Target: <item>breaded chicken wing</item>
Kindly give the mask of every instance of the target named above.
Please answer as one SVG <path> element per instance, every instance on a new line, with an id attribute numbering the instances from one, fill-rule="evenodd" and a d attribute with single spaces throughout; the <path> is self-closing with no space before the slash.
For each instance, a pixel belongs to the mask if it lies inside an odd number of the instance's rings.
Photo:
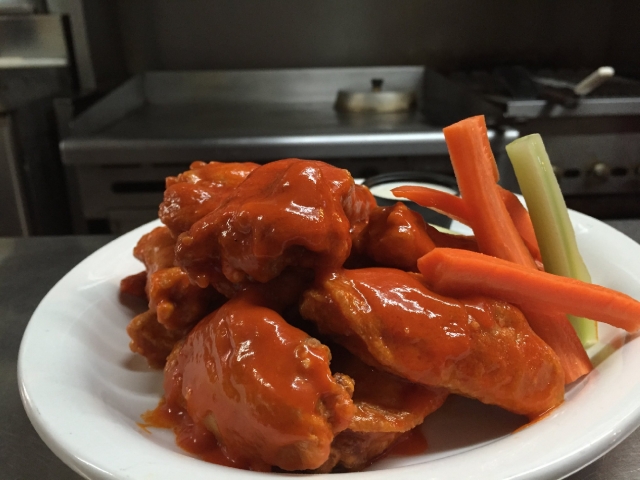
<path id="1" fill-rule="evenodd" d="M 189 170 L 176 176 L 167 178 L 164 199 L 159 208 L 159 217 L 175 237 L 188 230 L 197 221 L 217 207 L 258 165 L 254 163 L 231 163 L 213 162 L 207 163 L 199 161 L 192 163 Z"/>
<path id="2" fill-rule="evenodd" d="M 555 354 L 530 328 L 521 312 L 509 304 L 479 297 L 459 300 L 440 296 L 429 291 L 420 280 L 420 276 L 393 269 L 371 268 L 358 270 L 338 270 L 321 276 L 316 288 L 306 291 L 301 308 L 302 315 L 316 323 L 321 332 L 328 334 L 366 362 L 414 382 L 440 387 L 499 406 L 516 413 L 535 417 L 563 402 L 564 390 L 563 371 Z"/>
<path id="3" fill-rule="evenodd" d="M 196 424 L 203 424 L 214 433 L 226 456 L 239 465 L 258 470 L 269 470 L 272 465 L 287 470 L 316 469 L 328 460 L 334 436 L 349 425 L 354 412 L 351 396 L 353 381 L 341 374 L 332 375 L 329 366 L 330 353 L 328 348 L 302 331 L 286 323 L 278 313 L 264 306 L 265 298 L 260 292 L 250 289 L 239 294 L 199 323 L 171 355 L 165 370 L 165 395 L 168 404 L 176 404 L 184 408 Z"/>
<path id="4" fill-rule="evenodd" d="M 179 267 L 172 267 L 159 270 L 148 276 L 147 289 L 150 310 L 156 313 L 159 322 L 170 330 L 189 328 L 202 318 L 224 302 L 225 298 L 220 294 L 210 287 L 203 289 L 191 284 L 187 274 Z"/>
<path id="5" fill-rule="evenodd" d="M 126 277 L 121 280 L 120 285 L 120 293 L 146 299 L 147 298 L 146 291 L 147 278 L 147 274 L 146 270 Z"/>
<path id="6" fill-rule="evenodd" d="M 375 265 L 417 272 L 417 260 L 436 247 L 460 248 L 470 250 L 477 251 L 477 245 L 473 237 L 445 233 L 426 223 L 420 214 L 408 208 L 405 204 L 399 202 L 392 206 L 375 208 L 371 213 L 368 223 L 354 241 L 354 249 L 355 253 L 371 259 Z"/>
<path id="7" fill-rule="evenodd" d="M 409 209 L 403 204 L 399 202 L 393 206 L 387 207 L 377 207 L 371 212 L 368 224 L 354 242 L 354 250 L 372 259 L 379 265 L 417 272 L 417 259 L 436 247 L 427 232 L 424 220 L 418 213 Z"/>
<path id="8" fill-rule="evenodd" d="M 133 318 L 129 323 L 126 330 L 131 340 L 129 346 L 132 352 L 137 353 L 144 357 L 152 368 L 160 369 L 164 367 L 167 358 L 176 343 L 178 342 L 188 333 L 189 329 L 170 330 L 158 322 L 157 314 L 149 309 Z"/>
<path id="9" fill-rule="evenodd" d="M 375 202 L 367 188 L 356 186 L 348 172 L 318 161 L 303 161 L 296 159 L 286 159 L 266 164 L 253 171 L 220 206 L 193 225 L 190 230 L 179 237 L 176 249 L 177 263 L 186 270 L 193 282 L 203 287 L 210 284 L 224 292 L 228 290 L 227 283 L 238 284 L 248 281 L 266 282 L 278 276 L 285 267 L 292 265 L 314 268 L 319 265 L 340 266 L 349 255 L 352 243 L 351 234 L 363 227 Z"/>
<path id="10" fill-rule="evenodd" d="M 148 275 L 152 274 L 158 270 L 175 266 L 175 255 L 174 251 L 176 242 L 167 227 L 161 226 L 154 229 L 140 238 L 133 251 L 134 257 L 144 264 Z"/>
<path id="11" fill-rule="evenodd" d="M 134 249 L 134 256 L 146 266 L 146 284 L 144 288 L 149 303 L 149 310 L 133 319 L 127 330 L 131 340 L 130 349 L 146 357 L 151 366 L 162 369 L 166 358 L 175 343 L 183 337 L 201 319 L 224 301 L 224 297 L 211 288 L 203 289 L 191 284 L 187 275 L 180 267 L 174 266 L 175 254 L 174 255 L 175 241 L 167 227 L 158 227 L 142 237 Z M 121 281 L 121 291 L 133 293 L 143 276 L 138 274 Z"/>
<path id="12" fill-rule="evenodd" d="M 327 472 L 337 469 L 352 471 L 363 469 L 383 454 L 409 431 L 422 423 L 425 417 L 439 408 L 448 396 L 448 391 L 444 389 L 432 388 L 413 383 L 396 376 L 367 365 L 340 346 L 331 345 L 332 360 L 331 365 L 332 371 L 344 373 L 355 381 L 353 400 L 356 410 L 348 428 L 336 436 L 333 442 L 329 460 L 318 471 Z"/>

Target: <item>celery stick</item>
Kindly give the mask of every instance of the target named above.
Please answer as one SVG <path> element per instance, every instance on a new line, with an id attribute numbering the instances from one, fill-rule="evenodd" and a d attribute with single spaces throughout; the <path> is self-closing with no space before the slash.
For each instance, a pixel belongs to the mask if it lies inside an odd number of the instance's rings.
<path id="1" fill-rule="evenodd" d="M 506 150 L 514 168 L 517 179 L 527 204 L 546 271 L 554 274 L 573 278 L 590 283 L 592 279 L 578 250 L 574 232 L 562 194 L 540 135 L 533 134 L 521 138 L 507 145 Z M 597 323 L 591 320 L 568 316 L 584 346 L 588 347 L 597 341 Z"/>

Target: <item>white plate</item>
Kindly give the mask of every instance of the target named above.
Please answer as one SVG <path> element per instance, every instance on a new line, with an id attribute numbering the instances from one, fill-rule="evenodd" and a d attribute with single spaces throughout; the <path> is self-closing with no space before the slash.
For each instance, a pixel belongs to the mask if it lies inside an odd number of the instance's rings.
<path id="1" fill-rule="evenodd" d="M 130 352 L 125 327 L 134 313 L 118 301 L 119 279 L 142 269 L 132 255 L 132 248 L 142 234 L 158 224 L 154 222 L 131 232 L 103 247 L 74 268 L 48 293 L 34 313 L 23 338 L 18 363 L 19 381 L 23 402 L 32 423 L 47 445 L 70 467 L 89 478 L 152 479 L 250 479 L 265 475 L 213 465 L 190 457 L 175 446 L 172 432 L 164 430 L 143 431 L 137 424 L 143 411 L 155 407 L 161 394 L 161 373 L 148 370 L 143 360 Z M 348 478 L 388 479 L 390 473 L 401 478 L 430 479 L 521 479 L 562 478 L 598 458 L 628 436 L 640 424 L 640 340 L 610 327 L 603 329 L 602 342 L 589 351 L 598 368 L 568 389 L 565 403 L 546 418 L 515 433 L 509 433 L 522 424 L 521 418 L 468 399 L 455 398 L 426 420 L 424 428 L 430 447 L 425 455 L 387 458 L 366 472 L 347 474 Z M 640 246 L 614 229 L 588 216 L 571 212 L 579 245 L 596 282 L 640 298 Z"/>

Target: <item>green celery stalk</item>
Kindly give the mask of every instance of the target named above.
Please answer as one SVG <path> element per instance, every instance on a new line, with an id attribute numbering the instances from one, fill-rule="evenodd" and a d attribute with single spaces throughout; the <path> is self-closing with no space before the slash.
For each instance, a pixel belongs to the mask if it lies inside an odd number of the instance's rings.
<path id="1" fill-rule="evenodd" d="M 530 214 L 546 271 L 550 273 L 568 277 L 591 283 L 591 277 L 577 246 L 574 229 L 570 221 L 567 208 L 542 140 L 538 133 L 519 138 L 505 147 L 514 168 L 515 173 Z M 587 319 L 568 316 L 583 345 L 587 347 L 597 342 L 597 322 Z"/>

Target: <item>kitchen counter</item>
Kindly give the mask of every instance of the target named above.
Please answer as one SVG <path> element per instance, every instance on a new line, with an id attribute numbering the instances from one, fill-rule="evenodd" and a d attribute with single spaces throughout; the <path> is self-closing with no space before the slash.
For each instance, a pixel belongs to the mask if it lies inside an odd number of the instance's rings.
<path id="1" fill-rule="evenodd" d="M 0 413 L 0 479 L 81 479 L 54 455 L 40 439 L 28 420 L 21 403 L 17 385 L 17 360 L 20 341 L 30 317 L 40 301 L 48 291 L 63 275 L 84 258 L 111 240 L 111 236 L 80 236 L 76 237 L 43 237 L 8 239 L 0 239 Z M 640 477 L 640 429 L 602 458 L 568 478 L 572 480 L 620 480 Z M 640 243 L 640 220 L 619 220 L 606 222 Z"/>

